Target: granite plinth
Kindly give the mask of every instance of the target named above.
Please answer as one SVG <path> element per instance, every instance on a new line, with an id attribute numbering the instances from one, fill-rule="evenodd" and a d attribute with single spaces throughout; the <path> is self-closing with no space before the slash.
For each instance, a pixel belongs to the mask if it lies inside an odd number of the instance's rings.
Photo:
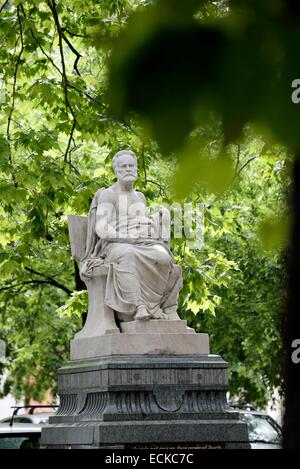
<path id="1" fill-rule="evenodd" d="M 51 417 L 49 425 L 42 430 L 42 446 L 46 448 L 113 448 L 162 447 L 193 446 L 204 443 L 218 445 L 223 448 L 232 447 L 249 448 L 247 426 L 239 421 L 238 413 L 229 409 L 226 399 L 226 393 L 228 389 L 227 363 L 218 356 L 213 355 L 141 356 L 113 356 L 90 360 L 73 361 L 59 370 L 58 381 L 58 392 L 60 396 L 60 406 L 55 416 Z"/>

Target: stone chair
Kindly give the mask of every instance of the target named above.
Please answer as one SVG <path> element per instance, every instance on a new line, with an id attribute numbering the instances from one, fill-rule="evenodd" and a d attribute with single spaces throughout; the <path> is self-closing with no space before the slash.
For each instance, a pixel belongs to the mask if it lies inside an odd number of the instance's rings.
<path id="1" fill-rule="evenodd" d="M 88 292 L 88 312 L 86 321 L 82 330 L 75 335 L 75 339 L 77 339 L 120 333 L 115 321 L 114 311 L 104 303 L 106 280 L 109 266 L 105 265 L 98 267 L 94 277 L 85 281 Z M 72 256 L 75 261 L 79 263 L 84 256 L 86 247 L 87 227 L 88 218 L 84 216 L 68 215 L 68 222 L 69 234 Z"/>

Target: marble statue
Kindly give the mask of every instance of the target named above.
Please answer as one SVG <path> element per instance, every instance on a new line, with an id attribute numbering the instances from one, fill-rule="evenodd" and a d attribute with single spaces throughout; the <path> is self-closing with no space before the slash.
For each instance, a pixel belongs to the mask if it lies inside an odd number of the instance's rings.
<path id="1" fill-rule="evenodd" d="M 60 406 L 56 414 L 42 431 L 42 448 L 126 448 L 159 446 L 162 442 L 175 448 L 184 445 L 188 447 L 249 448 L 247 426 L 238 420 L 238 414 L 228 410 L 226 395 L 228 389 L 227 364 L 218 355 L 210 355 L 208 334 L 198 333 L 177 316 L 177 297 L 182 284 L 181 269 L 175 264 L 169 248 L 170 228 L 170 213 L 164 208 L 150 217 L 144 195 L 133 188 L 137 175 L 137 161 L 133 152 L 125 150 L 114 155 L 113 166 L 118 181 L 110 187 L 98 190 L 93 198 L 88 217 L 68 214 L 68 221 L 72 256 L 80 265 L 80 274 L 87 287 L 89 304 L 87 317 L 83 329 L 76 334 L 70 345 L 71 361 L 58 371 L 58 391 Z"/>
<path id="2" fill-rule="evenodd" d="M 99 267 L 103 265 L 108 266 L 104 303 L 115 312 L 119 321 L 126 322 L 135 320 L 144 321 L 156 319 L 171 320 L 180 320 L 177 311 L 177 304 L 178 294 L 182 286 L 182 276 L 180 267 L 174 263 L 173 257 L 169 247 L 170 229 L 170 213 L 165 207 L 150 217 L 144 195 L 140 192 L 134 190 L 134 184 L 137 178 L 137 160 L 135 154 L 128 150 L 121 150 L 113 156 L 112 164 L 117 180 L 112 186 L 98 190 L 93 198 L 89 212 L 85 255 L 80 263 L 80 270 L 81 278 L 85 281 L 91 279 Z"/>

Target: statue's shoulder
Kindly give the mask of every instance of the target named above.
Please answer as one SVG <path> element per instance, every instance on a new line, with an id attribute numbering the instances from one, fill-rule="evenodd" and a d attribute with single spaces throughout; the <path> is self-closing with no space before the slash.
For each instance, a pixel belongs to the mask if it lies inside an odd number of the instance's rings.
<path id="1" fill-rule="evenodd" d="M 146 199 L 143 193 L 138 191 L 135 191 L 137 195 L 142 201 L 146 203 Z"/>
<path id="2" fill-rule="evenodd" d="M 90 210 L 96 209 L 99 204 L 103 202 L 113 202 L 113 191 L 108 188 L 100 188 L 102 189 L 98 189 L 94 195 L 90 206 Z"/>
<path id="3" fill-rule="evenodd" d="M 95 199 L 97 204 L 101 203 L 105 202 L 103 203 L 109 202 L 114 203 L 116 199 L 116 194 L 110 187 L 106 188 L 103 188 L 98 190 L 95 195 L 94 198 Z"/>

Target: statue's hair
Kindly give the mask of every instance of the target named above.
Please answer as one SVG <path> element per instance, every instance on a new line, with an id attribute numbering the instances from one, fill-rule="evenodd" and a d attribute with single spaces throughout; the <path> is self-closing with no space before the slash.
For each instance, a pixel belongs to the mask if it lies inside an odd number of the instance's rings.
<path id="1" fill-rule="evenodd" d="M 112 165 L 114 172 L 116 167 L 117 161 L 117 160 L 119 157 L 124 155 L 127 154 L 131 156 L 135 159 L 137 165 L 137 159 L 135 153 L 130 150 L 120 150 L 113 156 L 112 161 Z"/>

